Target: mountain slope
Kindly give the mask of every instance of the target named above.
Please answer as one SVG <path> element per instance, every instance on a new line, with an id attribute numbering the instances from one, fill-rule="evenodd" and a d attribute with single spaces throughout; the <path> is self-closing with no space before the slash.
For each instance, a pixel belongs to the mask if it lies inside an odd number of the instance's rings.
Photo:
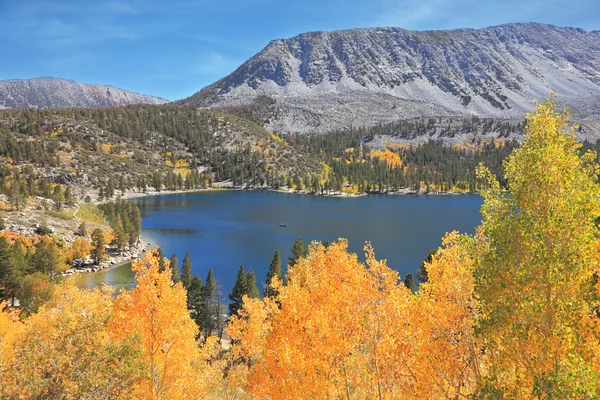
<path id="1" fill-rule="evenodd" d="M 79 83 L 71 80 L 49 77 L 19 80 L 10 80 L 0 81 L 0 109 L 29 108 L 92 108 L 132 104 L 163 104 L 169 102 L 164 99 L 152 96 L 135 93 L 110 86 Z"/>
<path id="2" fill-rule="evenodd" d="M 255 123 L 230 115 L 213 111 L 166 105 L 132 105 L 121 107 L 67 110 L 29 109 L 0 111 L 0 171 L 15 171 L 32 167 L 37 175 L 53 183 L 69 184 L 81 194 L 95 196 L 109 181 L 116 182 L 123 181 L 127 189 L 146 187 L 173 189 L 176 183 L 175 175 L 181 174 L 184 179 L 194 173 L 210 175 L 211 181 L 238 186 L 263 187 L 284 176 L 318 174 L 323 168 L 316 158 L 305 152 L 300 151 Z M 164 179 L 157 184 L 153 180 L 157 173 Z M 0 178 L 0 194 L 2 189 Z"/>
<path id="3" fill-rule="evenodd" d="M 600 32 L 533 24 L 511 24 L 475 30 L 469 29 L 418 32 L 395 28 L 356 29 L 343 31 L 306 33 L 287 40 L 275 40 L 231 74 L 179 103 L 196 106 L 227 106 L 249 103 L 259 94 L 274 98 L 279 108 L 278 118 L 268 122 L 268 127 L 276 131 L 291 133 L 321 133 L 350 126 L 371 125 L 416 116 L 453 115 L 470 115 L 507 118 L 519 117 L 533 109 L 534 101 L 542 99 L 555 89 L 560 102 L 570 106 L 582 118 L 598 112 L 597 107 L 588 105 L 600 99 Z"/>

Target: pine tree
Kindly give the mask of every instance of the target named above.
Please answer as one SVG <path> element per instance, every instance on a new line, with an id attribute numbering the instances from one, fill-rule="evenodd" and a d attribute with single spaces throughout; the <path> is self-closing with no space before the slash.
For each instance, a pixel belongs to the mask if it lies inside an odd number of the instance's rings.
<path id="1" fill-rule="evenodd" d="M 49 277 L 53 277 L 59 266 L 60 260 L 57 248 L 53 243 L 45 240 L 40 240 L 35 247 L 35 252 L 31 260 L 31 265 L 35 272 L 40 272 Z"/>
<path id="2" fill-rule="evenodd" d="M 200 316 L 204 314 L 203 311 L 204 308 L 203 295 L 204 286 L 202 280 L 199 275 L 194 275 L 191 282 L 189 289 L 187 291 L 187 296 L 188 308 L 192 317 L 199 326 L 201 326 Z"/>
<path id="3" fill-rule="evenodd" d="M 179 272 L 180 267 L 178 262 L 178 258 L 176 254 L 174 253 L 169 260 L 170 267 L 172 274 L 172 279 L 175 284 L 181 280 L 180 271 Z"/>
<path id="4" fill-rule="evenodd" d="M 64 192 L 64 198 L 67 205 L 71 206 L 73 203 L 73 198 L 70 186 L 67 186 Z"/>
<path id="5" fill-rule="evenodd" d="M 433 257 L 437 252 L 438 251 L 435 249 L 431 249 L 426 258 L 422 261 L 417 271 L 417 278 L 420 284 L 421 283 L 426 283 L 428 280 L 428 276 L 426 268 L 426 264 L 432 263 Z"/>
<path id="6" fill-rule="evenodd" d="M 289 259 L 288 265 L 290 266 L 294 266 L 298 260 L 305 257 L 308 253 L 308 248 L 306 244 L 305 246 L 303 239 L 298 237 L 295 241 L 293 246 L 291 250 L 292 254 L 292 255 Z"/>
<path id="7" fill-rule="evenodd" d="M 248 283 L 247 276 L 244 270 L 244 266 L 242 264 L 239 268 L 236 281 L 229 297 L 230 301 L 229 308 L 230 317 L 231 316 L 237 315 L 238 311 L 242 308 L 243 302 L 243 296 L 248 294 Z M 254 286 L 256 286 L 256 282 L 254 282 Z"/>
<path id="8" fill-rule="evenodd" d="M 278 292 L 274 289 L 271 286 L 273 280 L 276 276 L 283 283 L 283 275 L 282 271 L 281 260 L 279 251 L 276 251 L 269 267 L 269 270 L 267 274 L 266 283 L 263 293 L 264 297 L 273 297 L 277 296 Z"/>
<path id="9" fill-rule="evenodd" d="M 103 261 L 105 257 L 105 247 L 106 245 L 103 231 L 97 228 L 93 231 L 92 236 L 92 251 L 91 253 L 94 259 L 96 265 Z"/>
<path id="10" fill-rule="evenodd" d="M 156 251 L 157 252 L 158 264 L 159 272 L 161 272 L 165 271 L 165 262 L 164 255 L 161 248 L 159 246 Z"/>
<path id="11" fill-rule="evenodd" d="M 415 283 L 413 274 L 412 273 L 408 273 L 405 278 L 404 282 L 404 286 L 411 290 L 412 292 L 416 292 L 417 288 Z"/>
<path id="12" fill-rule="evenodd" d="M 81 222 L 76 233 L 78 236 L 85 237 L 87 234 L 87 228 L 85 222 Z"/>
<path id="13" fill-rule="evenodd" d="M 251 270 L 247 273 L 246 278 L 246 285 L 247 289 L 246 294 L 249 298 L 253 298 L 256 299 L 260 298 L 260 292 L 257 286 L 257 283 L 256 276 L 253 270 Z"/>
<path id="14" fill-rule="evenodd" d="M 199 322 L 198 324 L 205 339 L 209 337 L 217 327 L 217 323 L 220 317 L 219 314 L 219 305 L 217 301 L 218 297 L 218 284 L 214 276 L 213 268 L 209 268 L 208 274 L 202 291 L 202 308 L 199 313 L 198 318 Z"/>
<path id="15" fill-rule="evenodd" d="M 5 237 L 0 237 L 0 287 L 2 287 L 4 291 L 2 294 L 4 299 L 8 299 L 8 295 L 7 284 L 13 271 L 12 259 L 11 254 L 11 246 Z"/>
<path id="16" fill-rule="evenodd" d="M 192 264 L 190 256 L 188 251 L 187 250 L 182 263 L 181 283 L 182 281 L 184 288 L 188 289 L 190 287 L 193 276 L 192 271 Z"/>

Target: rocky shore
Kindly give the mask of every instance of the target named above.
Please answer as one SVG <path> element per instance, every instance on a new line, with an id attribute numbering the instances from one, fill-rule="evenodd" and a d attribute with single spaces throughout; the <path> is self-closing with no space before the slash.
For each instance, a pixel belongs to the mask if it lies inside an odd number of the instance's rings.
<path id="1" fill-rule="evenodd" d="M 95 272 L 112 268 L 142 258 L 145 252 L 149 250 L 153 247 L 151 243 L 140 239 L 137 244 L 132 247 L 126 247 L 121 251 L 113 247 L 107 247 L 107 258 L 99 264 L 95 264 L 91 257 L 88 257 L 84 260 L 81 259 L 75 260 L 71 268 L 63 272 L 62 276 L 70 276 L 78 274 Z"/>

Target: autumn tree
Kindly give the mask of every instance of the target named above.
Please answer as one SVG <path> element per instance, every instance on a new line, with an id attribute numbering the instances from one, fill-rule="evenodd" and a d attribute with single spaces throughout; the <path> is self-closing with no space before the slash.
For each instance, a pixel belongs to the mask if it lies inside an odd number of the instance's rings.
<path id="1" fill-rule="evenodd" d="M 204 398 L 218 382 L 220 375 L 218 369 L 212 368 L 209 361 L 215 356 L 215 343 L 212 338 L 200 348 L 196 342 L 198 328 L 191 318 L 187 307 L 186 292 L 181 283 L 173 285 L 170 269 L 159 271 L 157 251 L 152 251 L 142 260 L 136 261 L 131 268 L 136 274 L 137 286 L 130 291 L 123 292 L 116 298 L 114 315 L 110 324 L 111 336 L 117 340 L 123 340 L 132 332 L 137 332 L 141 341 L 142 359 L 146 366 L 146 378 L 135 384 L 141 398 L 157 399 Z"/>
<path id="2" fill-rule="evenodd" d="M 482 192 L 484 203 L 482 208 L 483 222 L 477 234 L 480 245 L 477 267 L 475 271 L 477 297 L 481 300 L 477 323 L 490 363 L 480 389 L 482 397 L 526 398 L 534 394 L 540 398 L 593 398 L 598 396 L 600 378 L 596 361 L 598 341 L 594 279 L 599 263 L 597 218 L 600 214 L 600 195 L 596 155 L 590 152 L 580 155 L 581 144 L 576 141 L 576 128 L 568 125 L 569 113 L 557 109 L 554 99 L 550 99 L 527 117 L 526 133 L 522 147 L 514 151 L 505 163 L 508 192 L 501 190 L 500 185 L 485 168 L 480 168 L 478 175 L 486 180 L 487 186 Z"/>
<path id="3" fill-rule="evenodd" d="M 112 315 L 112 297 L 110 291 L 79 291 L 72 282 L 58 286 L 51 300 L 36 313 L 22 322 L 14 318 L 6 320 L 7 312 L 0 313 L 5 322 L 0 322 L 0 369 L 0 397 L 13 398 L 80 398 L 84 399 L 103 398 L 131 398 L 135 393 L 134 383 L 144 377 L 144 367 L 137 342 L 139 338 L 133 330 L 118 339 L 109 336 L 107 328 Z"/>
<path id="4" fill-rule="evenodd" d="M 92 249 L 90 245 L 87 240 L 82 237 L 78 237 L 71 245 L 66 255 L 66 262 L 71 263 L 76 259 L 85 259 L 90 253 Z"/>
<path id="5" fill-rule="evenodd" d="M 431 280 L 416 296 L 402 284 L 397 273 L 376 259 L 371 248 L 367 247 L 367 267 L 360 262 L 355 254 L 347 253 L 347 241 L 334 242 L 327 248 L 320 244 L 313 244 L 308 255 L 289 269 L 286 287 L 277 280 L 273 283 L 279 295 L 262 300 L 246 298 L 239 317 L 232 317 L 228 330 L 234 344 L 231 355 L 246 362 L 232 363 L 230 374 L 248 377 L 243 389 L 256 398 L 381 398 L 466 398 L 474 392 L 478 351 L 472 331 L 474 303 L 472 294 L 473 282 L 467 248 L 458 235 L 454 234 L 444 240 L 444 248 L 430 266 Z"/>

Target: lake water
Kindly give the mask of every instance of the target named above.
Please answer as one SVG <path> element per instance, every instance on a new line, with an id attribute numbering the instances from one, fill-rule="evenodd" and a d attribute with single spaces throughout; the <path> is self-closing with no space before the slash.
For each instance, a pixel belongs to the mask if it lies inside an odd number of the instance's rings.
<path id="1" fill-rule="evenodd" d="M 399 271 L 403 277 L 408 273 L 414 273 L 430 250 L 439 246 L 444 233 L 454 230 L 472 233 L 481 220 L 479 210 L 483 200 L 476 195 L 438 196 L 394 196 L 376 195 L 352 198 L 323 197 L 260 191 L 236 191 L 225 190 L 146 197 L 131 200 L 140 206 L 143 218 L 142 237 L 161 246 L 166 257 L 176 253 L 181 263 L 186 250 L 190 252 L 194 272 L 204 280 L 211 266 L 222 286 L 221 290 L 226 298 L 234 284 L 239 266 L 255 270 L 260 290 L 275 250 L 280 250 L 284 265 L 291 254 L 290 249 L 296 238 L 301 237 L 308 243 L 312 240 L 332 241 L 338 238 L 348 238 L 350 250 L 362 255 L 365 241 L 371 241 L 378 259 L 387 259 L 389 266 Z M 81 277 L 80 285 L 90 287 L 105 281 L 120 287 L 131 287 L 135 282 L 129 265 Z"/>

